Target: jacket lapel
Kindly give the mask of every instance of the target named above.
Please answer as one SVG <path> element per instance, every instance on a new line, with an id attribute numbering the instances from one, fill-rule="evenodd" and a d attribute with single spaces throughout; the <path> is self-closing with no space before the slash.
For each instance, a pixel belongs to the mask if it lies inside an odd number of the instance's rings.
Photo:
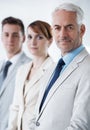
<path id="1" fill-rule="evenodd" d="M 1 60 L 0 63 L 0 73 L 2 71 L 3 67 L 5 61 L 3 60 Z"/>
<path id="2" fill-rule="evenodd" d="M 25 82 L 27 79 L 27 77 L 29 73 L 32 66 L 32 60 L 31 62 L 23 66 L 22 70 L 20 71 L 22 71 L 22 75 L 20 81 L 20 86 L 19 84 L 20 88 L 24 89 L 22 91 L 26 88 L 24 88 L 25 86 Z M 20 76 L 19 74 L 18 76 Z M 24 71 L 23 72 L 23 70 L 24 70 Z"/>
<path id="3" fill-rule="evenodd" d="M 34 86 L 33 85 L 37 82 L 38 82 L 38 79 L 39 81 L 42 76 L 44 72 L 44 70 L 40 68 L 36 73 L 30 80 L 30 82 L 28 82 L 28 86 L 24 88 L 26 89 L 25 90 L 24 97 L 25 97 L 29 91 L 30 88 Z"/>
<path id="4" fill-rule="evenodd" d="M 3 90 L 4 92 L 7 86 L 8 88 L 8 83 L 12 81 L 12 78 L 16 76 L 17 68 L 24 63 L 25 63 L 26 58 L 27 58 L 25 54 L 23 52 L 22 54 L 18 60 L 15 66 L 14 65 L 14 69 L 13 67 L 11 71 L 10 70 L 10 75 L 6 78 L 2 87 L 0 91 L 0 96 L 3 92 Z M 26 60 L 29 61 L 29 60 L 30 59 Z M 13 85 L 14 85 L 14 84 L 13 83 Z"/>
<path id="5" fill-rule="evenodd" d="M 42 77 L 45 73 L 45 71 L 49 68 L 47 67 L 51 67 L 50 66 L 53 62 L 51 58 L 49 56 L 44 62 L 41 67 L 37 70 L 36 74 L 31 78 L 29 83 L 28 84 L 29 87 L 24 88 L 26 89 L 24 94 L 24 98 L 26 96 L 30 89 L 30 88 L 34 86 L 34 84 L 36 84 Z"/>
<path id="6" fill-rule="evenodd" d="M 51 66 L 50 70 L 47 70 L 49 71 L 45 74 L 44 81 L 43 81 L 41 86 L 40 93 L 39 102 L 41 103 L 44 93 L 50 78 L 51 78 L 51 74 L 52 75 L 54 70 L 56 66 L 55 64 Z M 38 105 L 39 105 L 39 104 L 38 103 Z M 39 111 L 39 110 L 38 109 L 38 111 Z"/>

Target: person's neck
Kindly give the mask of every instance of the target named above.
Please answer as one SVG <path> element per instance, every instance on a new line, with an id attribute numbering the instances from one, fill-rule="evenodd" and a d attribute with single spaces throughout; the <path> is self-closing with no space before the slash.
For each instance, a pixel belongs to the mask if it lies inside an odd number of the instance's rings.
<path id="1" fill-rule="evenodd" d="M 38 69 L 46 59 L 48 56 L 47 54 L 46 56 L 38 57 L 34 58 L 32 68 L 34 69 Z"/>
<path id="2" fill-rule="evenodd" d="M 20 51 L 19 51 L 16 53 L 11 54 L 13 53 L 7 53 L 7 56 L 9 60 L 15 56 L 16 55 L 20 53 Z"/>

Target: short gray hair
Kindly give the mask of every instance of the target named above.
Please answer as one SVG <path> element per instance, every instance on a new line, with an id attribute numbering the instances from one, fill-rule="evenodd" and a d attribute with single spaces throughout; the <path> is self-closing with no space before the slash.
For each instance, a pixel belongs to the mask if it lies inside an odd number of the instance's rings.
<path id="1" fill-rule="evenodd" d="M 52 14 L 57 11 L 60 10 L 64 10 L 69 11 L 76 12 L 77 20 L 77 24 L 81 25 L 83 21 L 84 17 L 84 13 L 82 9 L 78 6 L 74 4 L 70 3 L 65 3 L 61 4 L 57 7 L 55 9 Z"/>

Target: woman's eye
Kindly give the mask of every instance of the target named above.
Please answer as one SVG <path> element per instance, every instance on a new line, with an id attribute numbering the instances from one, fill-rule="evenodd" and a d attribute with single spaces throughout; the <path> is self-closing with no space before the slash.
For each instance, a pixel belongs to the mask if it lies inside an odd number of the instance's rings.
<path id="1" fill-rule="evenodd" d="M 38 35 L 40 36 L 36 37 L 39 39 L 43 39 L 43 36 Z"/>

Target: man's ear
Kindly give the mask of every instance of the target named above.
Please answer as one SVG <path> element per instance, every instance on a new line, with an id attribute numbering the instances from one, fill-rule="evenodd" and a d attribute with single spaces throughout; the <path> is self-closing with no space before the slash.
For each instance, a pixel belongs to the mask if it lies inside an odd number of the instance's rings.
<path id="1" fill-rule="evenodd" d="M 82 24 L 80 28 L 80 36 L 82 37 L 84 34 L 86 29 L 84 24 Z"/>
<path id="2" fill-rule="evenodd" d="M 23 38 L 22 43 L 24 43 L 26 39 L 26 36 L 24 34 Z"/>

